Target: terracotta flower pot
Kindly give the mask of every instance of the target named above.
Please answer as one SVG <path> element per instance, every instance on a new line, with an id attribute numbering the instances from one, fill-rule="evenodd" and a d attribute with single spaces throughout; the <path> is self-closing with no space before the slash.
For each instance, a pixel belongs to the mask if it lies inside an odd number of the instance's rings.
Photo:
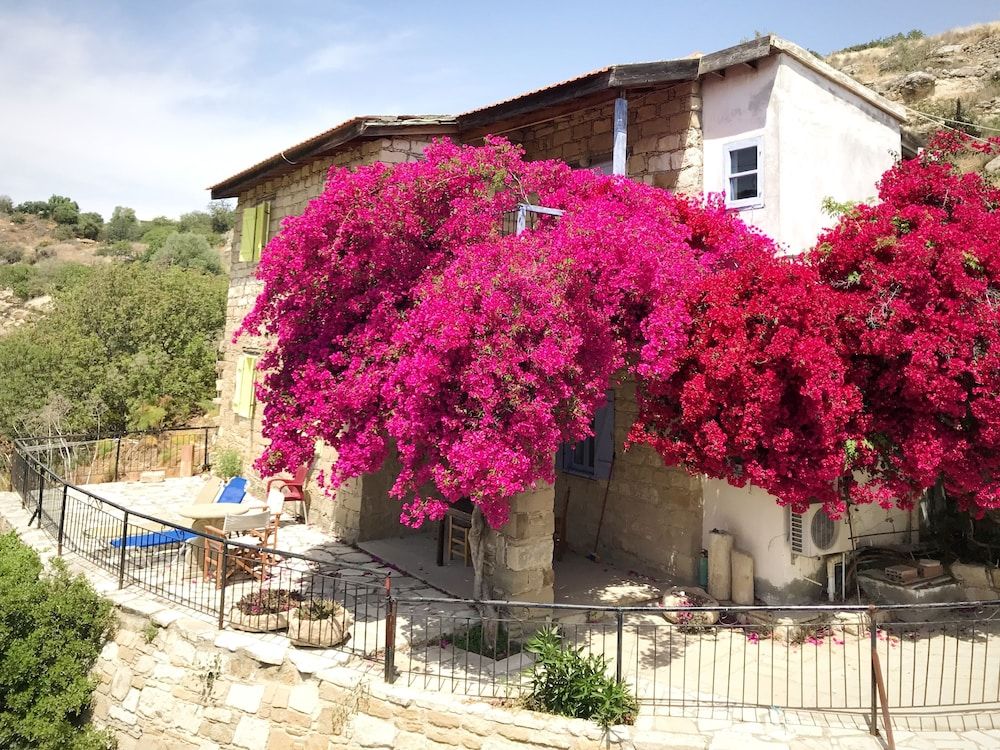
<path id="1" fill-rule="evenodd" d="M 229 614 L 229 623 L 234 629 L 251 632 L 265 632 L 283 630 L 289 626 L 289 612 L 274 612 L 258 614 L 246 614 L 236 607 L 232 607 Z"/>
<path id="2" fill-rule="evenodd" d="M 298 646 L 329 648 L 339 644 L 346 640 L 353 622 L 352 615 L 339 606 L 337 611 L 332 617 L 316 620 L 303 619 L 296 608 L 288 612 L 288 635 L 292 643 Z"/>
<path id="3" fill-rule="evenodd" d="M 718 606 L 718 602 L 700 587 L 690 586 L 688 587 L 675 587 L 668 589 L 661 601 L 661 606 L 668 608 L 687 607 L 711 607 Z M 662 614 L 670 622 L 677 625 L 697 627 L 714 625 L 719 620 L 719 611 L 686 612 L 682 611 L 667 611 Z"/>

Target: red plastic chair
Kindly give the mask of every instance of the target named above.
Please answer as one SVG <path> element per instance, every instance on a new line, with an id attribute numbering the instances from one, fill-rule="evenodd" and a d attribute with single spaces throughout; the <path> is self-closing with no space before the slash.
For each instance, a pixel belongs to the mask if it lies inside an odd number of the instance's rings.
<path id="1" fill-rule="evenodd" d="M 304 492 L 304 486 L 309 469 L 308 465 L 303 464 L 299 466 L 291 478 L 276 477 L 269 480 L 266 484 L 266 492 L 270 493 L 272 486 L 278 485 L 279 489 L 285 497 L 283 503 L 297 502 L 301 504 L 302 517 L 305 523 L 308 523 L 307 508 Z"/>

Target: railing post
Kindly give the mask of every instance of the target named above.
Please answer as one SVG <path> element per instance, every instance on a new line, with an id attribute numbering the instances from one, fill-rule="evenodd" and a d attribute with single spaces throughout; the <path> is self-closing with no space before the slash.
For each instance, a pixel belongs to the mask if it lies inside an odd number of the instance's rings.
<path id="1" fill-rule="evenodd" d="M 121 590 L 124 586 L 125 567 L 126 555 L 126 544 L 128 532 L 128 526 L 129 512 L 124 510 L 122 530 L 120 541 L 119 564 L 118 589 Z"/>
<path id="2" fill-rule="evenodd" d="M 868 608 L 870 641 L 871 653 L 870 658 L 871 678 L 870 701 L 870 734 L 874 736 L 878 736 L 879 732 L 877 724 L 877 718 L 878 700 L 875 656 L 877 652 L 877 634 L 876 611 L 873 605 Z"/>
<path id="3" fill-rule="evenodd" d="M 219 609 L 218 618 L 218 627 L 220 630 L 225 628 L 225 596 L 227 583 L 228 557 L 228 544 L 224 541 L 222 547 L 222 554 L 220 562 L 221 567 L 216 571 L 220 581 Z M 208 546 L 206 542 L 205 547 L 205 554 L 208 555 Z M 204 564 L 208 562 L 207 557 Z"/>
<path id="4" fill-rule="evenodd" d="M 210 467 L 209 462 L 208 441 L 209 443 L 209 428 L 205 427 L 204 430 L 203 453 L 203 464 L 202 469 L 203 473 L 208 471 Z"/>
<path id="5" fill-rule="evenodd" d="M 114 482 L 119 482 L 119 464 L 122 439 L 120 435 L 117 439 L 115 457 L 114 478 Z"/>
<path id="6" fill-rule="evenodd" d="M 57 541 L 57 554 L 62 557 L 63 551 L 63 545 L 65 522 L 68 493 L 68 487 L 64 481 L 63 486 Z"/>
<path id="7" fill-rule="evenodd" d="M 384 679 L 386 683 L 392 684 L 396 678 L 395 661 L 395 644 L 397 609 L 397 603 L 392 594 L 391 585 L 391 578 L 387 575 L 385 579 L 386 607 L 386 639 L 384 673 Z"/>
<path id="8" fill-rule="evenodd" d="M 619 609 L 616 613 L 617 636 L 616 651 L 616 682 L 622 683 L 623 640 L 624 620 L 624 611 Z"/>
<path id="9" fill-rule="evenodd" d="M 37 505 L 35 515 L 37 518 L 37 527 L 41 529 L 42 523 L 43 495 L 44 495 L 44 476 L 40 468 L 37 473 L 39 485 L 38 490 Z"/>

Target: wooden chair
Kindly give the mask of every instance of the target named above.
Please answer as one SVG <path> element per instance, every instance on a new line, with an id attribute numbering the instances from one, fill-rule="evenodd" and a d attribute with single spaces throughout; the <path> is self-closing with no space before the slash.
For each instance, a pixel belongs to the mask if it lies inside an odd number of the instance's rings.
<path id="1" fill-rule="evenodd" d="M 258 513 L 226 516 L 222 529 L 206 525 L 206 532 L 252 548 L 230 546 L 224 556 L 225 543 L 206 538 L 205 580 L 215 579 L 217 587 L 237 573 L 244 572 L 259 581 L 269 577 L 269 570 L 275 561 L 275 555 L 267 550 L 277 548 L 278 517 L 265 510 Z M 223 570 L 223 558 L 227 563 Z"/>
<path id="2" fill-rule="evenodd" d="M 291 478 L 276 477 L 267 481 L 265 494 L 269 494 L 273 486 L 280 490 L 284 496 L 284 503 L 295 502 L 300 503 L 303 522 L 308 523 L 308 511 L 304 491 L 304 486 L 307 478 L 309 467 L 305 464 L 301 464 Z"/>
<path id="3" fill-rule="evenodd" d="M 448 561 L 460 556 L 466 566 L 471 565 L 471 552 L 469 538 L 471 524 L 467 525 L 450 513 L 447 517 L 447 539 Z"/>

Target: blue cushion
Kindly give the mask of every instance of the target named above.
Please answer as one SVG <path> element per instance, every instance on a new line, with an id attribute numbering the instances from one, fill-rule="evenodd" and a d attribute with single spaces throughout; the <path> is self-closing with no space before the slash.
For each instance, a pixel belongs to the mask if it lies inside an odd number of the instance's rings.
<path id="1" fill-rule="evenodd" d="M 199 535 L 192 532 L 178 529 L 162 532 L 146 532 L 126 537 L 125 542 L 126 547 L 144 548 L 184 542 Z M 111 542 L 111 546 L 116 549 L 122 547 L 122 539 L 116 539 Z"/>
<path id="2" fill-rule="evenodd" d="M 241 502 L 245 494 L 247 479 L 240 477 L 233 477 L 227 484 L 216 502 L 219 503 L 232 503 L 237 504 Z"/>

